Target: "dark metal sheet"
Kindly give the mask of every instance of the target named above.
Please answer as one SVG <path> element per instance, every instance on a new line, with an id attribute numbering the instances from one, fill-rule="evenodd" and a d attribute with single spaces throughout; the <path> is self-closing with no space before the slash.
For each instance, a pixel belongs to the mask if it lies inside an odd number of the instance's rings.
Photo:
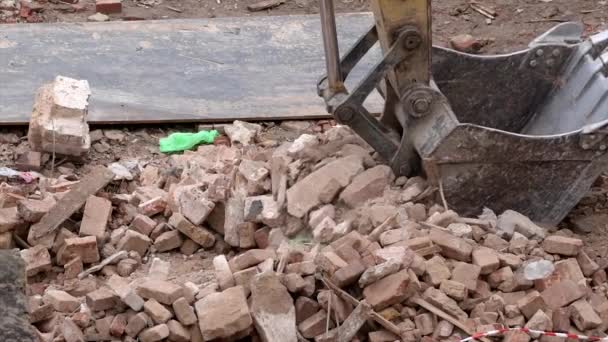
<path id="1" fill-rule="evenodd" d="M 318 15 L 297 16 L 250 17 L 127 22 L 0 25 L 0 124 L 26 124 L 29 120 L 35 92 L 42 85 L 59 75 L 88 80 L 92 90 L 89 119 L 93 123 L 141 123 L 223 121 L 255 119 L 267 120 L 276 119 L 328 118 L 322 99 L 317 96 L 315 88 L 317 78 L 325 72 Z M 374 22 L 370 13 L 338 15 L 337 22 L 341 48 L 344 52 Z M 377 93 L 367 103 L 372 112 L 381 113 L 382 100 Z M 369 57 L 352 75 L 359 79 L 373 64 Z"/>

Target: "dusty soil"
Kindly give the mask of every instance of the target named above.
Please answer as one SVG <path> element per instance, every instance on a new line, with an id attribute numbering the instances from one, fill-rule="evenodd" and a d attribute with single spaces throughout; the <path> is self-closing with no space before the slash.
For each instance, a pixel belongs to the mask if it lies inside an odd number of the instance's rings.
<path id="1" fill-rule="evenodd" d="M 460 0 L 433 1 L 433 26 L 435 43 L 445 45 L 451 36 L 462 33 L 469 33 L 476 37 L 492 41 L 482 52 L 487 53 L 497 53 L 506 52 L 522 48 L 533 38 L 559 22 L 572 20 L 584 23 L 587 34 L 607 28 L 608 6 L 606 1 L 590 0 L 512 0 L 508 1 L 486 0 L 480 2 L 485 6 L 493 9 L 497 15 L 490 23 L 485 17 L 469 8 L 466 1 Z M 273 9 L 257 12 L 250 12 L 246 6 L 259 0 L 123 0 L 123 13 L 110 15 L 111 20 L 199 18 L 301 14 L 318 14 L 318 0 L 288 0 L 283 4 Z M 17 21 L 22 22 L 79 22 L 86 21 L 87 17 L 95 13 L 95 0 L 81 0 L 73 5 L 61 0 L 32 0 L 35 11 L 31 16 L 4 18 L 0 17 L 0 23 Z M 338 12 L 354 12 L 370 10 L 369 1 L 355 0 L 335 0 L 335 7 Z"/>

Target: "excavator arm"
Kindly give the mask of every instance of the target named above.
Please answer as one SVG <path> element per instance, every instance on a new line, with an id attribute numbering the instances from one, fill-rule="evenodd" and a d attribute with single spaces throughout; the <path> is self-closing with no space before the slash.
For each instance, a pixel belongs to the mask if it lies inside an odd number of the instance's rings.
<path id="1" fill-rule="evenodd" d="M 503 55 L 477 56 L 431 45 L 431 0 L 372 0 L 374 25 L 340 58 L 332 0 L 319 0 L 327 73 L 317 83 L 318 94 L 325 100 L 328 110 L 340 124 L 347 125 L 377 151 L 397 176 L 422 175 L 442 189 L 450 206 L 466 215 L 476 214 L 479 208 L 488 207 L 498 212 L 513 208 L 539 222 L 557 224 L 582 197 L 600 173 L 608 167 L 608 79 L 608 32 L 602 32 L 582 40 L 582 26 L 575 23 L 560 24 L 531 42 L 527 49 Z M 352 89 L 346 89 L 345 81 L 353 68 L 376 44 L 380 45 L 382 56 L 361 81 Z M 362 104 L 374 89 L 380 89 L 385 101 L 383 114 L 378 118 L 367 111 Z"/>

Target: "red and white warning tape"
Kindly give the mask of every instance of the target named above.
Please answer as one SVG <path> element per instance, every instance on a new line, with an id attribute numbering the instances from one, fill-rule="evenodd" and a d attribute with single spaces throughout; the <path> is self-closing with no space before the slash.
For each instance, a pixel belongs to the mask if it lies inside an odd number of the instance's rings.
<path id="1" fill-rule="evenodd" d="M 542 335 L 547 336 L 552 336 L 566 338 L 575 340 L 596 341 L 608 342 L 608 337 L 587 336 L 567 333 L 548 332 L 535 330 L 524 328 L 505 328 L 502 329 L 485 332 L 476 333 L 473 335 L 464 339 L 460 340 L 460 342 L 467 342 L 477 340 L 481 338 L 486 337 L 499 336 L 511 331 L 518 331 L 523 332 L 528 334 L 534 338 L 538 338 Z"/>

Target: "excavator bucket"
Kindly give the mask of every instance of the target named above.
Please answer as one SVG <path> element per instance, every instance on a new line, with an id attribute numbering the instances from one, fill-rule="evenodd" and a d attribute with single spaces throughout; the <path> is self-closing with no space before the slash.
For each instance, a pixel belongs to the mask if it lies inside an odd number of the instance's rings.
<path id="1" fill-rule="evenodd" d="M 391 44 L 383 43 L 382 7 L 375 11 L 376 25 L 352 47 L 337 64 L 337 73 L 328 61 L 328 76 L 322 77 L 317 87 L 338 122 L 348 125 L 380 154 L 398 175 L 424 175 L 441 189 L 450 207 L 465 215 L 479 214 L 479 208 L 487 207 L 499 213 L 508 209 L 516 210 L 538 222 L 552 224 L 560 222 L 584 195 L 598 176 L 608 165 L 608 31 L 582 39 L 583 27 L 576 23 L 563 23 L 533 40 L 525 50 L 503 55 L 472 55 L 437 46 L 430 48 L 430 76 L 428 82 L 413 74 L 418 65 L 415 59 L 425 41 L 430 41 L 430 32 L 425 32 L 430 16 L 419 16 L 411 22 L 401 22 L 402 28 L 393 32 Z M 384 56 L 353 91 L 346 90 L 342 84 L 351 69 L 379 39 Z M 380 88 L 386 102 L 383 115 L 379 120 L 364 109 L 363 100 L 375 87 Z M 331 21 L 323 20 L 327 60 L 333 59 L 331 44 Z M 381 4 L 392 0 L 376 0 Z"/>

